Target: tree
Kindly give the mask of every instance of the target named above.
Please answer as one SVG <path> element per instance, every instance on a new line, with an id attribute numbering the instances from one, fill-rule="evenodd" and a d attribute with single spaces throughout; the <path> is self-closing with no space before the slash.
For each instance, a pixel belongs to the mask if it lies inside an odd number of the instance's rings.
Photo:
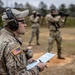
<path id="1" fill-rule="evenodd" d="M 47 6 L 42 0 L 39 4 L 39 13 L 43 15 L 46 15 L 47 13 Z"/>
<path id="2" fill-rule="evenodd" d="M 63 11 L 65 14 L 67 11 L 67 9 L 65 4 L 61 4 L 59 7 L 59 11 Z"/>
<path id="3" fill-rule="evenodd" d="M 30 13 L 31 15 L 32 13 L 32 12 L 35 8 L 35 7 L 31 5 L 27 2 L 25 5 L 25 9 L 29 9 Z"/>
<path id="4" fill-rule="evenodd" d="M 19 5 L 19 8 L 24 8 L 23 4 L 21 2 Z"/>
<path id="5" fill-rule="evenodd" d="M 39 4 L 39 8 L 38 9 L 39 13 L 42 17 L 40 21 L 40 24 L 41 26 L 45 24 L 44 22 L 45 20 L 44 16 L 47 14 L 47 6 L 42 0 Z"/>
<path id="6" fill-rule="evenodd" d="M 75 16 L 75 5 L 74 4 L 70 4 L 68 8 L 71 16 Z"/>
<path id="7" fill-rule="evenodd" d="M 14 4 L 14 8 L 18 8 L 18 3 L 16 1 Z"/>
<path id="8" fill-rule="evenodd" d="M 0 16 L 5 10 L 2 6 L 5 4 L 1 1 L 3 0 L 0 0 Z"/>
<path id="9" fill-rule="evenodd" d="M 49 8 L 49 10 L 54 9 L 56 9 L 56 6 L 52 4 L 51 5 Z"/>
<path id="10" fill-rule="evenodd" d="M 0 1 L 0 6 L 1 8 L 4 4 L 1 0 Z"/>
<path id="11" fill-rule="evenodd" d="M 22 3 L 18 4 L 16 1 L 14 4 L 14 8 L 18 8 L 21 9 L 19 8 L 23 9 L 24 7 Z"/>

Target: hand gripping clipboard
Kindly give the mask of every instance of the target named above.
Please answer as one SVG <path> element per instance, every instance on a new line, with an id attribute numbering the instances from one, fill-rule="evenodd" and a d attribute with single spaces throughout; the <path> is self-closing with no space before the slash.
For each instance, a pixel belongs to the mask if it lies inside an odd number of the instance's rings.
<path id="1" fill-rule="evenodd" d="M 49 53 L 48 52 L 46 53 L 40 57 L 34 62 L 30 64 L 29 63 L 26 67 L 28 71 L 30 69 L 37 65 L 40 61 L 38 60 L 41 60 L 41 62 L 45 63 L 50 60 L 54 55 L 55 57 L 55 54 Z"/>

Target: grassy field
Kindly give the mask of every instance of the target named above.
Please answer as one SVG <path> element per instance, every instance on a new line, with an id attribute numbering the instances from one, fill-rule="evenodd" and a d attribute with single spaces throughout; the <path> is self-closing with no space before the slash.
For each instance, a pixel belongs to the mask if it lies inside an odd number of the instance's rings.
<path id="1" fill-rule="evenodd" d="M 51 61 L 47 63 L 48 68 L 44 70 L 44 71 L 39 74 L 42 75 L 75 75 L 75 66 L 74 68 L 75 64 L 75 28 L 62 28 L 61 30 L 60 28 L 62 39 L 63 39 L 62 44 L 62 56 L 66 57 L 65 58 L 65 60 L 61 60 L 57 59 L 57 55 L 50 60 Z M 49 32 L 47 28 L 40 28 L 40 40 L 39 40 L 41 45 L 39 46 L 36 45 L 36 38 L 34 38 L 34 40 L 32 42 L 32 49 L 34 54 L 33 58 L 36 59 L 38 58 L 46 52 L 48 52 L 46 50 L 48 43 Z M 28 45 L 29 40 L 31 33 L 31 28 L 27 28 L 26 30 L 26 34 L 22 37 L 23 39 L 23 46 L 27 47 Z M 54 43 L 53 50 L 51 52 L 56 54 L 57 53 L 56 44 L 57 43 Z"/>

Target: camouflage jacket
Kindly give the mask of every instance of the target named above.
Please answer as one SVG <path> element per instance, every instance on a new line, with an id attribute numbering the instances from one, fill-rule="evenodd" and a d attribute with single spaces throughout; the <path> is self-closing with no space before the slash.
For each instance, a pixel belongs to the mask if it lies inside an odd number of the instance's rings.
<path id="1" fill-rule="evenodd" d="M 17 40 L 13 37 L 12 33 L 10 33 L 10 32 L 6 30 L 1 34 L 0 39 L 0 75 L 39 75 L 39 69 L 38 71 L 37 67 L 35 67 L 29 70 L 26 69 L 27 62 L 27 58 L 26 57 L 25 52 Z"/>
<path id="2" fill-rule="evenodd" d="M 46 15 L 46 21 L 50 30 L 59 30 L 59 28 L 63 26 L 64 20 L 64 19 L 60 17 L 62 16 L 59 16 L 53 17 L 50 13 Z"/>
<path id="3" fill-rule="evenodd" d="M 37 16 L 34 18 L 32 14 L 30 17 L 31 24 L 32 22 L 32 27 L 39 27 L 40 26 L 39 23 L 39 17 Z"/>

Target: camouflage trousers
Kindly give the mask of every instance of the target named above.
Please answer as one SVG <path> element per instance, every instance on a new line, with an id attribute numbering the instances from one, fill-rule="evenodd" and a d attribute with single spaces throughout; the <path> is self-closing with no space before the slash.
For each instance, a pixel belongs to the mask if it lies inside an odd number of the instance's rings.
<path id="1" fill-rule="evenodd" d="M 39 41 L 39 27 L 32 27 L 31 37 L 30 38 L 29 43 L 31 43 L 34 37 L 35 35 L 36 37 L 36 43 L 40 42 Z"/>
<path id="2" fill-rule="evenodd" d="M 62 38 L 59 31 L 50 31 L 50 37 L 48 39 L 48 46 L 47 51 L 50 52 L 52 50 L 54 42 L 56 41 L 57 47 L 58 52 L 56 53 L 61 54 L 61 46 Z"/>

